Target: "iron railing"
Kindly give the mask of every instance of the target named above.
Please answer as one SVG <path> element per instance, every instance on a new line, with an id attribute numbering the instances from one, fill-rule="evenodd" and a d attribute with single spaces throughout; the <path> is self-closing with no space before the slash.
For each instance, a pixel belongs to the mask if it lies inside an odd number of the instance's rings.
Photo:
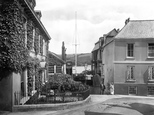
<path id="1" fill-rule="evenodd" d="M 42 104 L 57 103 L 63 103 L 72 102 L 85 100 L 90 94 L 90 89 L 85 90 L 87 91 L 77 92 L 70 92 L 60 93 L 56 93 L 52 94 L 48 93 L 42 95 L 41 93 L 36 92 L 34 95 L 30 96 L 26 95 L 28 96 L 22 96 L 20 92 L 15 92 L 14 95 L 14 105 L 30 104 Z"/>

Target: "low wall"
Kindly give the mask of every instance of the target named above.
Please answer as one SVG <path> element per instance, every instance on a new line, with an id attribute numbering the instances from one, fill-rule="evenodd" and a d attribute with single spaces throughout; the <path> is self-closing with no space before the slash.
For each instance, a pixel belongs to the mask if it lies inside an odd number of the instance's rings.
<path id="1" fill-rule="evenodd" d="M 91 97 L 89 95 L 85 100 L 81 101 L 67 103 L 53 104 L 39 104 L 25 105 L 14 105 L 12 110 L 13 112 L 20 111 L 25 111 L 40 110 L 51 110 L 49 111 L 58 110 L 62 110 L 71 108 L 84 105 L 89 103 L 91 101 Z"/>
<path id="2" fill-rule="evenodd" d="M 12 96 L 11 98 L 12 94 L 12 73 L 9 73 L 6 78 L 3 78 L 0 82 L 0 110 L 3 110 L 10 111 L 12 106 Z"/>

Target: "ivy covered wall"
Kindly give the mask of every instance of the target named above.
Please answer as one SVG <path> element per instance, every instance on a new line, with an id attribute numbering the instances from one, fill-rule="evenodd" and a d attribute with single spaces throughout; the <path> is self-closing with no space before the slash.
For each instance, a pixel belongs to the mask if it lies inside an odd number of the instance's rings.
<path id="1" fill-rule="evenodd" d="M 31 92 L 32 90 L 33 76 L 35 76 L 35 85 L 37 90 L 40 86 L 40 81 L 41 79 L 39 73 L 40 69 L 39 64 L 40 66 L 40 61 L 39 59 L 30 57 L 29 53 L 34 47 L 35 55 L 39 55 L 39 51 L 43 56 L 43 37 L 40 32 L 40 31 L 29 17 L 27 17 L 27 25 L 25 30 L 24 25 L 24 16 L 25 18 L 24 14 L 24 8 L 19 4 L 18 0 L 7 0 L 9 1 L 4 1 L 0 8 L 0 57 L 0 71 L 1 77 L 0 75 L 0 80 L 7 76 L 3 73 L 13 72 L 20 73 L 23 69 L 27 68 L 28 70 L 28 92 Z M 33 31 L 35 28 L 35 36 L 33 40 Z M 27 38 L 25 36 L 25 31 L 26 29 L 27 30 Z M 27 44 L 25 44 L 25 43 L 25 38 L 27 42 Z"/>
<path id="2" fill-rule="evenodd" d="M 0 25 L 0 63 L 0 73 L 6 71 L 6 72 L 9 71 L 19 72 L 26 66 L 29 53 L 27 48 L 25 46 L 25 39 L 23 26 L 22 11 L 20 10 L 20 6 L 18 2 L 19 1 L 14 0 L 13 1 L 9 1 L 9 4 L 7 1 L 3 3 L 0 12 L 0 20 L 1 18 Z M 1 76 L 2 79 L 5 76 Z"/>

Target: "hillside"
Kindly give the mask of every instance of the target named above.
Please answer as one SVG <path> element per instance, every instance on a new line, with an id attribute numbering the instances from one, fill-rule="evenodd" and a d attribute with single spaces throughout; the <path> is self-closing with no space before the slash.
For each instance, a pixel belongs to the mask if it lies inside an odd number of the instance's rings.
<path id="1" fill-rule="evenodd" d="M 78 66 L 82 66 L 86 64 L 91 65 L 92 56 L 91 53 L 80 53 L 82 54 L 78 54 L 77 57 L 78 62 Z M 73 63 L 74 65 L 75 61 L 75 54 L 67 54 L 66 58 L 67 60 L 71 60 Z"/>

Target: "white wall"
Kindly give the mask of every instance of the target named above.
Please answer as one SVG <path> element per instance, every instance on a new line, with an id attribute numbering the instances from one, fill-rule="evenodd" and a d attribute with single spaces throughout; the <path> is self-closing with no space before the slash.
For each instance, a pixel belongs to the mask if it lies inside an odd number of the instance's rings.
<path id="1" fill-rule="evenodd" d="M 78 66 L 76 67 L 77 71 L 77 74 L 82 73 L 84 70 L 85 72 L 85 67 L 83 66 Z M 86 70 L 91 70 L 91 65 L 88 65 Z M 73 68 L 71 69 L 73 69 L 72 73 L 75 74 L 75 66 L 73 66 Z"/>

